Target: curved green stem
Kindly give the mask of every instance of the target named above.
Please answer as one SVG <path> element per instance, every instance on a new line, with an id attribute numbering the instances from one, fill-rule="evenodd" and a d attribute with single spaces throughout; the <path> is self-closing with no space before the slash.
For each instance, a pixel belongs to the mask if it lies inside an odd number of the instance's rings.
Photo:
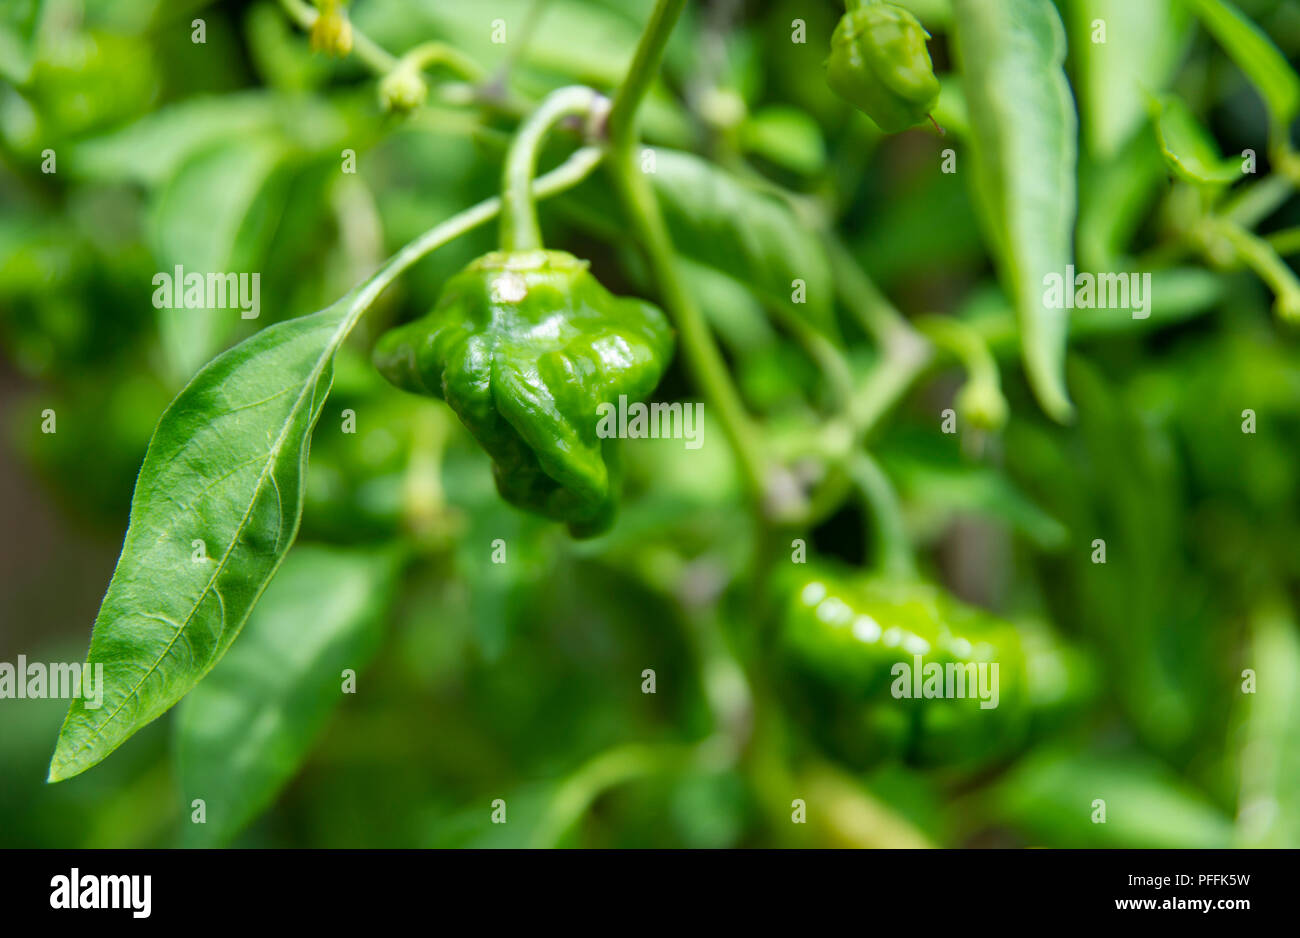
<path id="1" fill-rule="evenodd" d="M 563 781 L 551 799 L 544 816 L 534 833 L 532 847 L 554 847 L 591 806 L 602 793 L 620 784 L 649 775 L 677 771 L 687 767 L 698 750 L 693 747 L 670 744 L 628 744 L 613 748 L 594 757 Z"/>
<path id="2" fill-rule="evenodd" d="M 501 245 L 506 251 L 540 249 L 542 242 L 532 192 L 532 182 L 536 167 L 538 151 L 548 132 L 564 118 L 575 115 L 589 115 L 601 95 L 592 89 L 584 86 L 567 86 L 550 93 L 521 125 L 509 149 L 503 173 L 502 190 Z"/>
<path id="3" fill-rule="evenodd" d="M 746 410 L 700 309 L 681 281 L 672 244 L 656 198 L 630 148 L 611 152 L 610 168 L 621 199 L 647 252 L 652 273 L 677 327 L 688 366 L 715 410 L 737 458 L 738 466 L 748 492 L 758 505 L 764 505 L 767 494 L 765 466 L 758 431 Z"/>
<path id="4" fill-rule="evenodd" d="M 901 504 L 891 482 L 876 461 L 863 450 L 852 455 L 848 465 L 848 471 L 871 517 L 871 530 L 875 556 L 882 572 L 895 577 L 915 576 L 915 564 L 906 533 Z"/>
<path id="5" fill-rule="evenodd" d="M 612 146 L 617 149 L 628 148 L 636 138 L 635 119 L 637 111 L 659 69 L 667 41 L 685 4 L 685 0 L 658 0 L 649 20 L 643 32 L 628 72 L 618 90 L 608 119 L 608 136 Z"/>
<path id="6" fill-rule="evenodd" d="M 834 406 L 841 409 L 846 406 L 852 395 L 853 381 L 851 369 L 845 356 L 837 346 L 806 320 L 780 304 L 769 306 L 772 314 L 791 334 L 825 378 Z"/>
<path id="7" fill-rule="evenodd" d="M 502 209 L 502 199 L 493 196 L 461 212 L 430 229 L 407 244 L 391 257 L 368 283 L 368 288 L 376 295 L 389 285 L 400 274 L 432 251 L 471 230 L 492 220 Z M 535 180 L 532 186 L 533 198 L 548 197 L 573 187 L 589 176 L 605 157 L 600 148 L 588 147 L 577 151 L 557 168 Z"/>
<path id="8" fill-rule="evenodd" d="M 459 50 L 443 42 L 437 41 L 429 41 L 416 46 L 401 57 L 397 67 L 413 69 L 417 73 L 431 67 L 441 65 L 468 82 L 475 83 L 482 81 L 486 76 L 486 70 L 474 60 Z"/>
<path id="9" fill-rule="evenodd" d="M 937 346 L 947 351 L 959 360 L 971 380 L 991 383 L 996 386 L 1001 384 L 996 361 L 983 337 L 962 320 L 953 317 L 932 315 L 915 319 L 915 326 Z"/>
<path id="10" fill-rule="evenodd" d="M 936 346 L 947 351 L 960 361 L 968 376 L 967 383 L 958 394 L 957 407 L 963 416 L 982 429 L 1000 429 L 1006 419 L 1008 406 L 1002 392 L 999 372 L 996 360 L 988 344 L 980 332 L 961 319 L 950 316 L 927 316 L 916 320 L 915 324 Z"/>
<path id="11" fill-rule="evenodd" d="M 881 349 L 887 352 L 895 343 L 916 337 L 914 329 L 867 275 L 844 243 L 832 231 L 826 231 L 823 239 L 826 245 L 840 299 Z"/>
<path id="12" fill-rule="evenodd" d="M 1278 314 L 1285 319 L 1292 321 L 1300 319 L 1300 281 L 1274 248 L 1269 242 L 1232 221 L 1222 217 L 1209 220 L 1210 232 L 1222 238 L 1232 249 L 1237 259 L 1263 280 L 1275 294 L 1275 304 Z"/>

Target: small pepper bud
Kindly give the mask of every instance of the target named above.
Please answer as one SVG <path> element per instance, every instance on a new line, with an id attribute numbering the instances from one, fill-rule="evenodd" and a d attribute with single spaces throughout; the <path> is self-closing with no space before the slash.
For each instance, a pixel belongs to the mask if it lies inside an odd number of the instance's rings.
<path id="1" fill-rule="evenodd" d="M 831 54 L 826 64 L 828 84 L 835 93 L 868 115 L 886 133 L 895 133 L 924 121 L 936 104 L 940 89 L 926 44 L 928 34 L 913 14 L 893 4 L 873 0 L 844 14 L 832 35 Z"/>
<path id="2" fill-rule="evenodd" d="M 417 69 L 410 64 L 400 63 L 384 76 L 378 87 L 381 107 L 387 113 L 407 114 L 420 107 L 426 99 L 428 91 L 427 85 Z"/>
<path id="3" fill-rule="evenodd" d="M 310 29 L 310 46 L 315 51 L 323 51 L 333 56 L 344 57 L 350 53 L 352 46 L 352 27 L 340 0 L 317 0 L 318 15 Z"/>
<path id="4" fill-rule="evenodd" d="M 959 390 L 955 401 L 957 410 L 971 425 L 979 429 L 991 431 L 998 431 L 1005 425 L 1008 415 L 1008 405 L 999 387 L 990 381 L 982 380 L 970 380 Z"/>

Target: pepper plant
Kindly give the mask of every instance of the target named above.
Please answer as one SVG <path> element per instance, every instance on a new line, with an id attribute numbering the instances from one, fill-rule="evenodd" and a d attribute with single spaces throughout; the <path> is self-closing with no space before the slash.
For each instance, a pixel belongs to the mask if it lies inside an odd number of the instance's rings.
<path id="1" fill-rule="evenodd" d="M 134 825 L 96 828 L 93 843 L 925 846 L 977 844 L 1175 846 L 1300 845 L 1296 504 L 1299 283 L 1285 259 L 1299 249 L 1295 3 L 1215 0 L 859 0 L 757 5 L 585 0 L 196 4 L 188 22 L 153 0 L 18 3 L 0 22 L 4 342 L 28 388 L 13 424 L 22 452 L 71 514 L 127 529 L 91 633 L 85 674 L 102 667 L 101 695 L 71 700 L 42 787 L 0 807 L 16 843 L 51 839 L 41 819 L 116 805 Z M 13 765 L 29 769 L 57 729 L 46 709 L 10 741 Z"/>

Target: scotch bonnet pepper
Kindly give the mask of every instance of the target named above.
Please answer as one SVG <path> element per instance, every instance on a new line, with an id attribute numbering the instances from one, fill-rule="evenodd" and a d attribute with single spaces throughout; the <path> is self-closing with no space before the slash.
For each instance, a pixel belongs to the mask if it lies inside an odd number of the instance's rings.
<path id="1" fill-rule="evenodd" d="M 618 486 L 609 465 L 612 442 L 597 435 L 598 407 L 624 396 L 639 401 L 655 388 L 672 356 L 673 334 L 663 312 L 642 299 L 613 297 L 588 271 L 588 264 L 564 251 L 536 249 L 488 253 L 449 280 L 434 309 L 425 317 L 390 331 L 375 345 L 374 362 L 387 379 L 401 389 L 444 398 L 491 457 L 498 491 L 510 503 L 566 524 L 577 538 L 600 534 L 613 521 Z"/>
<path id="2" fill-rule="evenodd" d="M 868 0 L 843 15 L 831 39 L 831 54 L 826 64 L 827 83 L 835 93 L 868 115 L 886 133 L 895 133 L 924 121 L 936 105 L 940 89 L 926 44 L 928 33 L 912 13 L 891 3 Z"/>
<path id="3" fill-rule="evenodd" d="M 779 588 L 786 594 L 782 648 L 796 689 L 823 744 L 851 763 L 866 765 L 891 757 L 922 765 L 978 763 L 1004 754 L 1024 743 L 1034 730 L 1058 718 L 1084 693 L 1088 679 L 1077 656 L 1037 630 L 1024 629 L 956 600 L 937 586 L 919 580 L 845 574 L 819 567 L 810 573 L 786 578 Z"/>

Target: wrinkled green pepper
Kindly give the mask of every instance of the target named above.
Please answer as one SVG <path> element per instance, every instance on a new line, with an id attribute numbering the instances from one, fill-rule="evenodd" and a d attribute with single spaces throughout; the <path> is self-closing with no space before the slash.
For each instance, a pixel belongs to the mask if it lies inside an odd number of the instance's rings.
<path id="1" fill-rule="evenodd" d="M 928 34 L 913 14 L 893 4 L 872 0 L 845 13 L 833 33 L 830 56 L 826 63 L 826 82 L 836 94 L 868 115 L 886 133 L 896 133 L 925 120 L 937 103 L 940 89 L 926 44 Z"/>
<path id="2" fill-rule="evenodd" d="M 448 281 L 432 313 L 383 335 L 373 354 L 379 371 L 400 389 L 444 398 L 493 460 L 497 490 L 512 504 L 568 524 L 575 537 L 595 536 L 613 523 L 618 487 L 607 459 L 613 455 L 611 441 L 597 436 L 600 405 L 642 399 L 655 388 L 671 359 L 674 335 L 662 312 L 642 299 L 613 297 L 588 271 L 588 263 L 562 251 L 538 250 L 487 253 Z"/>
<path id="3" fill-rule="evenodd" d="M 917 765 L 973 765 L 1007 754 L 1025 743 L 1032 731 L 1056 719 L 1078 701 L 1088 681 L 1080 659 L 1039 631 L 1023 629 L 958 601 L 936 586 L 921 581 L 843 574 L 815 567 L 814 571 L 784 580 L 783 650 L 797 698 L 822 744 L 850 763 L 863 767 L 892 757 Z"/>

